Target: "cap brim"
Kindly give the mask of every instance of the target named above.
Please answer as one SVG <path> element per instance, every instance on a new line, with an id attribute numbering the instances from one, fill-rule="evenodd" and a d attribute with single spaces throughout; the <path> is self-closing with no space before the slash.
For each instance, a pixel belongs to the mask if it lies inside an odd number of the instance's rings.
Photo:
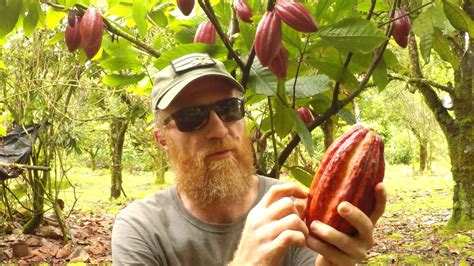
<path id="1" fill-rule="evenodd" d="M 158 98 L 158 103 L 155 108 L 161 110 L 166 109 L 179 93 L 188 85 L 192 82 L 200 78 L 205 77 L 212 76 L 221 77 L 225 79 L 233 84 L 237 86 L 237 88 L 243 92 L 245 90 L 240 83 L 236 80 L 228 75 L 224 74 L 221 72 L 208 72 L 203 75 L 201 73 L 195 74 L 197 75 L 190 76 L 175 85 L 169 90 L 159 99 Z"/>

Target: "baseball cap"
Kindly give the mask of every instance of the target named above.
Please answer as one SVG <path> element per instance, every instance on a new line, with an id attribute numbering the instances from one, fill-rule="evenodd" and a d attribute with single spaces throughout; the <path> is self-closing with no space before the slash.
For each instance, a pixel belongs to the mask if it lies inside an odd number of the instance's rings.
<path id="1" fill-rule="evenodd" d="M 190 83 L 195 80 L 205 76 L 214 76 L 223 78 L 235 85 L 238 90 L 244 91 L 243 86 L 234 78 L 228 73 L 223 63 L 218 60 L 211 58 L 208 54 L 202 53 L 193 53 L 178 58 L 170 62 L 168 66 L 159 71 L 155 77 L 151 96 L 152 110 L 155 111 L 159 109 L 162 110 L 168 107 L 175 97 Z"/>

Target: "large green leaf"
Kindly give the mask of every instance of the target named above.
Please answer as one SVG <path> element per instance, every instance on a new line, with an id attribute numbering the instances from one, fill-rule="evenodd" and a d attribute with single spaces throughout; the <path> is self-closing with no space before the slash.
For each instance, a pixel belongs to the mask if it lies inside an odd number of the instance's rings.
<path id="1" fill-rule="evenodd" d="M 160 27 L 166 27 L 168 24 L 168 19 L 165 13 L 165 11 L 174 6 L 173 3 L 167 2 L 159 5 L 150 12 L 149 13 L 150 18 Z"/>
<path id="2" fill-rule="evenodd" d="M 226 48 L 222 46 L 206 44 L 202 43 L 193 43 L 189 44 L 185 44 L 174 47 L 162 54 L 160 58 L 156 60 L 155 64 L 154 64 L 156 68 L 161 69 L 169 65 L 169 62 L 184 55 L 191 53 L 206 53 L 215 58 L 226 56 L 227 52 Z"/>
<path id="3" fill-rule="evenodd" d="M 290 175 L 298 181 L 305 186 L 309 188 L 313 179 L 314 173 L 311 172 L 307 169 L 300 166 L 292 166 L 294 167 L 289 167 Z"/>
<path id="4" fill-rule="evenodd" d="M 5 69 L 6 69 L 6 66 L 2 60 L 0 60 L 0 70 Z"/>
<path id="5" fill-rule="evenodd" d="M 352 52 L 367 53 L 371 52 L 387 39 L 382 30 L 377 28 L 374 24 L 364 19 L 352 18 L 348 18 L 331 25 L 321 28 L 318 34 L 328 45 L 341 49 Z"/>
<path id="6" fill-rule="evenodd" d="M 38 1 L 33 1 L 29 3 L 27 15 L 25 17 L 23 21 L 23 29 L 25 33 L 26 36 L 31 36 L 31 35 L 34 31 L 38 23 L 40 15 L 40 12 L 42 12 L 41 8 Z"/>
<path id="7" fill-rule="evenodd" d="M 311 64 L 317 68 L 321 73 L 325 74 L 335 81 L 338 81 L 345 85 L 348 89 L 353 90 L 358 87 L 358 80 L 347 68 L 344 72 L 341 65 L 337 63 L 333 62 L 329 62 L 318 60 L 311 60 Z"/>
<path id="8" fill-rule="evenodd" d="M 382 58 L 378 64 L 374 72 L 372 77 L 373 81 L 380 91 L 386 88 L 387 85 L 389 81 L 388 82 L 387 68 L 384 60 Z"/>
<path id="9" fill-rule="evenodd" d="M 111 71 L 117 71 L 127 69 L 138 69 L 142 67 L 142 62 L 139 58 L 123 56 L 119 56 L 117 57 L 113 57 L 100 62 L 100 65 L 105 69 Z"/>
<path id="10" fill-rule="evenodd" d="M 308 152 L 311 156 L 315 155 L 312 138 L 310 133 L 307 127 L 298 114 L 297 111 L 292 108 L 286 108 L 286 112 L 290 113 L 295 125 L 297 133 L 301 140 L 301 141 L 306 148 Z"/>
<path id="11" fill-rule="evenodd" d="M 284 24 L 282 28 L 283 30 L 283 40 L 287 49 L 292 49 L 296 52 L 300 51 L 302 49 L 302 45 L 300 36 L 298 32 L 291 28 L 285 25 Z"/>
<path id="12" fill-rule="evenodd" d="M 328 76 L 319 74 L 321 75 L 309 76 L 302 76 L 298 77 L 296 85 L 295 95 L 297 99 L 309 97 L 322 93 L 331 89 L 331 81 Z M 296 79 L 292 79 L 285 82 L 286 91 L 289 95 L 293 95 L 293 88 L 295 80 Z"/>
<path id="13" fill-rule="evenodd" d="M 10 32 L 15 26 L 19 18 L 22 8 L 23 0 L 1 0 L 0 3 L 0 38 L 4 36 Z"/>
<path id="14" fill-rule="evenodd" d="M 474 38 L 474 22 L 464 10 L 460 8 L 460 6 L 449 1 L 444 0 L 443 3 L 444 13 L 445 11 L 446 16 L 454 28 L 459 29 L 457 30 L 468 32 L 471 38 Z"/>
<path id="15" fill-rule="evenodd" d="M 357 123 L 357 121 L 353 113 L 349 110 L 345 108 L 342 108 L 338 113 L 338 114 L 347 124 L 352 125 L 356 123 Z"/>
<path id="16" fill-rule="evenodd" d="M 250 51 L 252 47 L 254 39 L 255 33 L 255 28 L 250 26 L 246 23 L 242 23 L 239 25 L 240 29 L 240 37 L 242 38 L 243 42 L 243 43 L 247 49 L 247 51 Z"/>
<path id="17" fill-rule="evenodd" d="M 291 112 L 292 108 L 287 107 L 283 104 L 281 102 L 278 98 L 274 98 L 275 100 L 273 101 L 275 106 L 274 119 L 273 124 L 274 122 L 274 128 L 277 134 L 280 138 L 284 138 L 285 137 L 290 133 L 293 128 L 293 117 Z"/>
<path id="18" fill-rule="evenodd" d="M 132 13 L 133 11 L 133 18 L 138 29 L 138 32 L 139 36 L 143 37 L 146 35 L 148 23 L 147 20 L 147 15 L 148 11 L 143 0 L 135 0 L 133 6 Z"/>
<path id="19" fill-rule="evenodd" d="M 421 54 L 425 62 L 429 62 L 432 46 L 433 30 L 434 32 L 433 23 L 433 15 L 436 8 L 432 6 L 427 9 L 426 11 L 421 13 L 413 23 L 412 29 L 415 33 L 420 39 L 420 46 Z"/>
<path id="20" fill-rule="evenodd" d="M 256 58 L 251 68 L 250 76 L 249 80 L 248 87 L 257 94 L 261 94 L 265 95 L 270 96 L 276 95 L 277 85 L 277 79 L 275 75 L 265 67 L 262 66 Z"/>
<path id="21" fill-rule="evenodd" d="M 440 30 L 436 29 L 434 32 L 433 48 L 438 54 L 442 59 L 448 62 L 452 65 L 455 70 L 459 68 L 460 64 L 460 62 L 451 49 L 450 43 Z"/>
<path id="22" fill-rule="evenodd" d="M 102 82 L 103 83 L 108 86 L 113 87 L 117 87 L 121 86 L 130 85 L 138 82 L 144 78 L 145 74 L 141 73 L 143 74 L 130 75 L 118 74 L 110 74 L 103 77 Z"/>

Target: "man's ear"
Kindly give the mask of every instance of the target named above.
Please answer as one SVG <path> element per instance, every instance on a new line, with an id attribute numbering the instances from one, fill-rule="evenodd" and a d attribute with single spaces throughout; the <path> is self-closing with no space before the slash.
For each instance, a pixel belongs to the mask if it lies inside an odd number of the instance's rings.
<path id="1" fill-rule="evenodd" d="M 161 131 L 160 130 L 155 128 L 153 131 L 153 135 L 155 140 L 160 146 L 160 147 L 166 151 L 168 148 L 166 144 L 166 141 Z"/>

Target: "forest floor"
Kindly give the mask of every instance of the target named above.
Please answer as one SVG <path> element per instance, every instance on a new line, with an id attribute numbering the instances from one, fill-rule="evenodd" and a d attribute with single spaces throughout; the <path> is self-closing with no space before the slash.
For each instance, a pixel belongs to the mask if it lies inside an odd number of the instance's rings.
<path id="1" fill-rule="evenodd" d="M 415 175 L 409 166 L 388 166 L 386 173 L 385 184 L 389 194 L 389 199 L 385 213 L 379 221 L 375 233 L 377 242 L 368 255 L 367 264 L 439 264 L 474 265 L 474 231 L 449 231 L 445 226 L 450 216 L 452 183 L 448 167 L 438 167 L 434 173 Z M 67 220 L 68 227 L 73 236 L 69 244 L 63 245 L 61 232 L 50 213 L 46 214 L 46 222 L 40 226 L 35 235 L 21 235 L 21 225 L 17 222 L 5 222 L 4 234 L 0 234 L 0 261 L 4 263 L 36 263 L 63 264 L 67 263 L 81 265 L 85 263 L 111 264 L 110 240 L 114 217 L 123 207 L 133 200 L 142 198 L 172 183 L 172 175 L 167 175 L 165 185 L 154 185 L 152 174 L 144 172 L 124 173 L 124 186 L 128 197 L 112 201 L 108 199 L 109 191 L 109 179 L 107 170 L 100 170 L 93 172 L 88 169 L 76 168 L 68 174 L 75 187 L 77 199 L 74 205 L 73 189 L 66 187 L 59 196 L 66 202 L 66 210 L 74 207 Z M 288 178 L 282 178 L 288 181 L 297 182 Z"/>

